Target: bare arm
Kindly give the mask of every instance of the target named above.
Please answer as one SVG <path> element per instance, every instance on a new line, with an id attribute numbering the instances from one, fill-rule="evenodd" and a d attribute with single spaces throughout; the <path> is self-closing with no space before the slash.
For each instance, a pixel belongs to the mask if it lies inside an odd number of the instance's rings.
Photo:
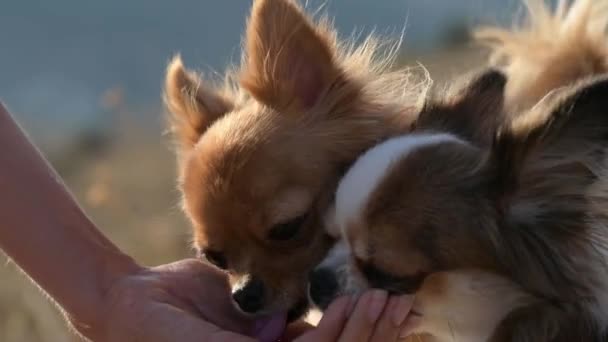
<path id="1" fill-rule="evenodd" d="M 85 326 L 97 320 L 98 311 L 92 308 L 100 308 L 105 294 L 113 282 L 122 275 L 134 272 L 139 268 L 131 258 L 122 253 L 98 231 L 67 190 L 58 176 L 31 143 L 0 103 L 0 247 L 37 283 L 53 298 L 59 303 L 69 317 L 77 319 L 74 323 Z"/>
<path id="2" fill-rule="evenodd" d="M 123 253 L 98 231 L 70 194 L 59 177 L 28 139 L 4 107 L 0 103 L 0 248 L 45 291 L 57 302 L 74 328 L 84 336 L 95 341 L 145 341 L 149 342 L 217 340 L 235 342 L 253 341 L 247 337 L 230 332 L 248 333 L 251 329 L 251 321 L 238 312 L 231 303 L 225 275 L 196 260 L 187 260 L 152 268 L 141 267 L 131 258 Z"/>

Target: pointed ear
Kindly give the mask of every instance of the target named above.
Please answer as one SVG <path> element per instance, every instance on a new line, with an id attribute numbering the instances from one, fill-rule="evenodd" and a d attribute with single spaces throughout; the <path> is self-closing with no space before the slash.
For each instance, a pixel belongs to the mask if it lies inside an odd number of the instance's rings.
<path id="1" fill-rule="evenodd" d="M 505 75 L 499 71 L 491 69 L 473 76 L 464 86 L 458 86 L 455 91 L 448 92 L 444 99 L 438 101 L 434 99 L 429 100 L 425 105 L 416 123 L 417 128 L 442 130 L 440 131 L 449 132 L 476 144 L 483 146 L 489 146 L 499 123 L 503 120 L 503 111 L 504 91 L 507 80 Z"/>
<path id="2" fill-rule="evenodd" d="M 200 78 L 193 72 L 185 69 L 179 56 L 176 56 L 169 64 L 167 69 L 166 76 L 164 94 L 164 98 L 166 106 L 171 115 L 170 120 L 171 127 L 179 140 L 183 148 L 190 148 L 199 140 L 201 136 L 213 122 L 231 110 L 233 106 L 231 102 L 226 98 L 205 86 Z"/>
<path id="3" fill-rule="evenodd" d="M 319 99 L 323 92 L 327 91 L 340 73 L 334 62 L 334 53 L 331 40 L 313 25 L 294 1 L 288 0 L 255 0 L 248 24 L 245 43 L 246 57 L 241 80 L 241 84 L 258 100 L 277 109 L 283 109 L 293 106 L 298 109 L 306 109 L 313 106 Z"/>
<path id="4" fill-rule="evenodd" d="M 492 152 L 498 175 L 498 188 L 507 193 L 519 190 L 519 184 L 533 173 L 542 175 L 548 179 L 567 172 L 569 178 L 562 176 L 563 180 L 572 179 L 577 176 L 586 177 L 593 173 L 592 167 L 603 160 L 608 140 L 608 78 L 602 78 L 588 81 L 573 88 L 557 90 L 549 94 L 528 112 L 519 116 L 496 136 Z"/>

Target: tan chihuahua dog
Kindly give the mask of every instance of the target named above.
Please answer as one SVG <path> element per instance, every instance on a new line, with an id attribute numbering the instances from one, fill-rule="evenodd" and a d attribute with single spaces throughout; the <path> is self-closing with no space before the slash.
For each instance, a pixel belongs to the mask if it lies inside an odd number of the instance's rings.
<path id="1" fill-rule="evenodd" d="M 194 244 L 204 258 L 229 274 L 235 302 L 245 312 L 257 315 L 269 315 L 277 327 L 302 315 L 308 308 L 306 291 L 309 272 L 322 260 L 334 241 L 324 230 L 321 219 L 343 173 L 362 152 L 388 137 L 408 131 L 414 119 L 427 83 L 422 77 L 419 83 L 407 69 L 395 69 L 391 67 L 397 48 L 369 38 L 359 45 L 339 40 L 328 20 L 314 21 L 292 0 L 255 0 L 247 24 L 241 65 L 226 72 L 226 82 L 217 87 L 185 69 L 178 57 L 169 64 L 166 79 L 166 103 L 171 114 L 171 127 L 178 142 L 179 182 L 183 195 L 183 206 L 194 227 Z"/>

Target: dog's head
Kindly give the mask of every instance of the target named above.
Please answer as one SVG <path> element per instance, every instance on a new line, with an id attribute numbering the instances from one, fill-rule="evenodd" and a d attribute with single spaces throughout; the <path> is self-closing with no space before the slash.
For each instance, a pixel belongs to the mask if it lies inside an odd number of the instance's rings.
<path id="1" fill-rule="evenodd" d="M 491 70 L 474 77 L 463 87 L 459 85 L 446 99 L 429 99 L 418 119 L 412 133 L 390 139 L 366 151 L 352 166 L 341 181 L 336 193 L 334 206 L 327 212 L 326 225 L 329 234 L 340 240 L 311 276 L 310 294 L 313 301 L 323 308 L 337 295 L 370 287 L 378 287 L 398 293 L 414 293 L 428 274 L 454 265 L 460 260 L 478 260 L 477 246 L 459 233 L 469 228 L 470 221 L 479 214 L 483 200 L 484 178 L 478 178 L 478 170 L 484 160 L 483 147 L 491 144 L 491 129 L 501 121 L 500 112 L 505 78 L 501 73 Z"/>
<path id="2" fill-rule="evenodd" d="M 311 289 L 318 289 L 322 281 L 332 284 L 332 290 L 310 295 L 321 306 L 342 292 L 377 287 L 396 293 L 415 293 L 428 276 L 437 272 L 476 268 L 504 274 L 531 292 L 555 296 L 555 282 L 572 285 L 575 274 L 565 274 L 554 264 L 559 258 L 570 257 L 560 253 L 566 251 L 580 255 L 589 249 L 584 216 L 595 207 L 587 195 L 604 187 L 590 188 L 604 171 L 605 145 L 608 128 L 607 104 L 608 82 L 605 78 L 551 93 L 528 112 L 509 118 L 502 124 L 490 123 L 501 111 L 504 78 L 493 71 L 475 80 L 457 100 L 428 106 L 421 114 L 415 133 L 388 140 L 364 153 L 341 181 L 337 191 L 333 219 L 333 230 L 342 240 L 343 252 L 327 254 L 341 257 L 341 261 L 325 259 L 317 270 L 322 276 L 312 276 Z M 463 102 L 476 105 L 462 106 Z M 489 129 L 476 130 L 475 126 Z"/>
<path id="3" fill-rule="evenodd" d="M 258 314 L 289 310 L 292 318 L 298 317 L 307 306 L 306 289 L 308 273 L 324 256 L 333 241 L 323 230 L 320 218 L 330 200 L 341 174 L 361 152 L 379 140 L 411 125 L 416 103 L 406 93 L 413 88 L 405 71 L 388 71 L 387 59 L 377 60 L 376 45 L 371 39 L 359 48 L 345 46 L 337 41 L 335 33 L 327 22 L 313 23 L 294 2 L 287 0 L 256 0 L 247 26 L 242 64 L 240 69 L 227 75 L 232 79 L 223 90 L 214 89 L 192 72 L 185 70 L 178 57 L 168 67 L 166 83 L 166 102 L 172 114 L 172 127 L 179 143 L 180 182 L 186 212 L 193 222 L 195 246 L 206 259 L 229 273 L 235 301 L 243 311 Z"/>

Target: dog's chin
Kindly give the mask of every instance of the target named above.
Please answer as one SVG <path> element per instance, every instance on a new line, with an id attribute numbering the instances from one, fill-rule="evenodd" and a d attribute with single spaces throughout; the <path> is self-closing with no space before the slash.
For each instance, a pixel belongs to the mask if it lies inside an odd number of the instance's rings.
<path id="1" fill-rule="evenodd" d="M 295 321 L 301 318 L 308 312 L 309 308 L 309 303 L 307 299 L 305 298 L 301 298 L 301 299 L 297 301 L 295 305 L 294 305 L 288 310 L 287 317 L 287 322 L 290 323 Z"/>
<path id="2" fill-rule="evenodd" d="M 260 317 L 264 317 L 282 314 L 286 316 L 287 323 L 290 323 L 302 317 L 308 313 L 310 306 L 309 302 L 306 298 L 302 298 L 289 308 L 285 310 L 264 310 L 253 313 L 246 312 L 239 308 L 237 304 L 233 302 L 238 311 L 248 317 L 255 319 Z"/>

